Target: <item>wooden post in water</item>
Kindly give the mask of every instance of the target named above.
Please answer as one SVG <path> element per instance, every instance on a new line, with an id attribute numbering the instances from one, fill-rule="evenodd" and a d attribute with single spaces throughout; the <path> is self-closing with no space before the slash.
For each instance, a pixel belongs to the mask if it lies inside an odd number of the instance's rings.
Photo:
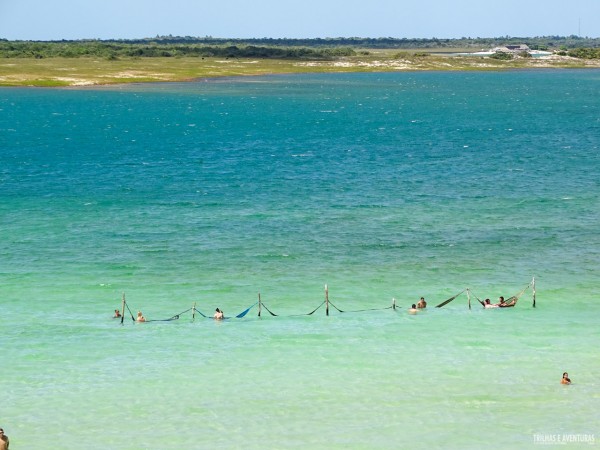
<path id="1" fill-rule="evenodd" d="M 328 287 L 326 283 L 325 286 L 325 295 L 326 311 L 326 315 L 329 316 L 329 308 L 328 291 Z"/>
<path id="2" fill-rule="evenodd" d="M 261 317 L 262 304 L 261 301 L 261 295 L 259 291 L 258 294 L 258 317 Z"/>
<path id="3" fill-rule="evenodd" d="M 122 296 L 122 300 L 121 317 L 121 323 L 123 326 L 124 321 L 125 307 L 125 293 L 123 293 Z"/>
<path id="4" fill-rule="evenodd" d="M 393 310 L 396 310 L 396 300 L 394 297 L 392 300 L 392 306 Z"/>
<path id="5" fill-rule="evenodd" d="M 535 277 L 533 277 L 532 280 L 533 298 L 533 306 L 535 309 L 536 305 L 536 294 L 535 281 Z"/>
<path id="6" fill-rule="evenodd" d="M 194 322 L 195 320 L 196 304 L 196 302 L 193 303 L 193 307 L 192 309 L 193 313 L 192 316 Z"/>
<path id="7" fill-rule="evenodd" d="M 467 287 L 468 304 L 469 310 L 471 310 L 471 300 L 470 291 Z"/>

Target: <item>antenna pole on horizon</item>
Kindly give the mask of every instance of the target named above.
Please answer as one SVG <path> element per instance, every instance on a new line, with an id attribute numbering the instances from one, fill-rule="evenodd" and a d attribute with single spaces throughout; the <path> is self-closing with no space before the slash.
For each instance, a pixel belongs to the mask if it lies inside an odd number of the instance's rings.
<path id="1" fill-rule="evenodd" d="M 532 280 L 533 299 L 533 306 L 535 309 L 536 305 L 536 294 L 535 281 L 535 277 L 533 277 Z"/>
<path id="2" fill-rule="evenodd" d="M 325 284 L 325 294 L 326 312 L 326 316 L 329 316 L 329 307 L 328 290 L 328 286 L 329 285 Z"/>
<path id="3" fill-rule="evenodd" d="M 121 325 L 125 324 L 124 323 L 125 305 L 125 293 L 122 294 L 122 299 L 121 316 Z"/>
<path id="4" fill-rule="evenodd" d="M 261 296 L 260 292 L 258 292 L 258 317 L 261 317 L 261 308 L 262 310 Z"/>

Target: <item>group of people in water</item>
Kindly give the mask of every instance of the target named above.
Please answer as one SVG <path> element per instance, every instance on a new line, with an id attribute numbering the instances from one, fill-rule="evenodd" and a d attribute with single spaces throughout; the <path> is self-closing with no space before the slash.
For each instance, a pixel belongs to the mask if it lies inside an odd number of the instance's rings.
<path id="1" fill-rule="evenodd" d="M 412 304 L 411 308 L 408 310 L 409 314 L 415 314 L 417 313 L 419 309 L 425 309 L 427 306 L 427 304 L 424 298 L 425 297 L 421 297 L 419 301 L 415 304 Z"/>
<path id="2" fill-rule="evenodd" d="M 492 304 L 488 298 L 483 302 L 479 302 L 486 308 L 494 308 L 511 307 L 515 306 L 516 300 L 514 299 L 508 302 L 506 302 L 503 296 L 500 296 L 498 303 Z M 423 296 L 416 304 L 412 304 L 410 309 L 408 309 L 408 314 L 415 314 L 421 309 L 426 309 L 427 303 Z M 216 320 L 221 320 L 225 319 L 223 311 L 218 308 L 216 308 L 213 318 Z M 136 322 L 147 322 L 141 311 L 138 311 L 137 315 Z M 119 309 L 115 309 L 114 318 L 121 318 L 121 313 Z"/>
<path id="3" fill-rule="evenodd" d="M 135 320 L 137 322 L 146 322 L 146 320 L 141 311 L 138 311 L 137 316 Z M 120 318 L 123 316 L 122 315 L 119 309 L 115 309 L 114 313 L 113 318 Z"/>
<path id="4" fill-rule="evenodd" d="M 494 308 L 511 307 L 515 305 L 516 301 L 514 300 L 506 302 L 503 296 L 499 296 L 499 302 L 492 305 L 489 298 L 485 299 L 482 303 L 485 308 Z M 419 301 L 415 304 L 412 304 L 410 309 L 408 310 L 409 314 L 416 314 L 421 309 L 426 309 L 427 303 L 424 297 L 421 297 Z M 216 309 L 212 319 L 218 320 L 222 320 L 225 318 L 224 313 L 221 309 L 217 308 Z M 561 384 L 570 385 L 571 381 L 567 372 L 564 372 L 561 380 Z M 137 315 L 136 322 L 147 322 L 141 311 L 138 311 Z M 115 309 L 114 318 L 120 318 L 121 316 L 119 309 Z M 0 433 L 2 433 L 1 428 Z M 1 446 L 0 450 L 2 450 Z"/>
<path id="5" fill-rule="evenodd" d="M 484 308 L 513 307 L 516 303 L 516 299 L 514 299 L 508 302 L 506 302 L 503 296 L 500 296 L 499 299 L 498 303 L 492 304 L 491 303 L 489 298 L 485 299 L 483 303 Z"/>
<path id="6" fill-rule="evenodd" d="M 497 303 L 492 304 L 489 298 L 485 298 L 484 302 L 479 301 L 486 309 L 493 308 L 514 307 L 516 303 L 516 299 L 513 299 L 507 302 L 501 295 Z M 411 308 L 408 310 L 409 314 L 415 314 L 421 309 L 425 309 L 427 305 L 426 300 L 422 296 L 417 304 L 412 304 Z"/>
<path id="7" fill-rule="evenodd" d="M 216 320 L 221 320 L 225 319 L 223 311 L 218 308 L 217 307 L 215 313 L 213 317 Z M 137 322 L 146 322 L 146 319 L 140 310 L 139 312 L 138 310 L 137 317 L 135 320 Z M 119 309 L 115 309 L 115 310 L 113 318 L 120 318 L 123 316 L 122 315 Z"/>

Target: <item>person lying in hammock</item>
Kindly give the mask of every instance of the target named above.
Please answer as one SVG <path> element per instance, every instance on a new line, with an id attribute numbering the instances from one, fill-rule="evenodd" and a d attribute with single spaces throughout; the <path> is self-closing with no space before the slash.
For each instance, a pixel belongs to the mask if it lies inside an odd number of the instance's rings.
<path id="1" fill-rule="evenodd" d="M 489 309 L 487 308 L 509 307 L 514 307 L 516 304 L 516 299 L 514 298 L 511 300 L 507 302 L 505 301 L 503 296 L 499 297 L 499 302 L 495 304 L 491 304 L 490 300 L 489 298 L 484 300 L 484 302 L 480 302 L 484 308 Z"/>
<path id="2" fill-rule="evenodd" d="M 483 303 L 484 308 L 496 308 L 499 306 L 496 304 L 491 304 L 490 300 L 488 297 Z"/>

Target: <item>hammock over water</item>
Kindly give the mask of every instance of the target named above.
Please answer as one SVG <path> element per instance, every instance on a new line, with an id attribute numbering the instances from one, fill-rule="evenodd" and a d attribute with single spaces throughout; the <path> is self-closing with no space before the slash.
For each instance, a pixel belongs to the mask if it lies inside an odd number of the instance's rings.
<path id="1" fill-rule="evenodd" d="M 500 304 L 492 305 L 487 305 L 476 296 L 470 288 L 465 289 L 434 307 L 440 308 L 448 304 L 463 294 L 467 294 L 469 310 L 471 307 L 471 297 L 474 297 L 484 308 L 495 307 L 514 307 L 519 299 L 527 290 L 532 289 L 533 303 L 534 308 L 536 305 L 535 277 L 532 281 L 519 292 Z M 396 298 L 392 299 L 392 303 L 390 306 L 378 308 L 368 308 L 352 310 L 343 310 L 334 305 L 329 299 L 328 285 L 325 285 L 325 300 L 308 313 L 295 314 L 287 315 L 287 317 L 300 316 L 309 316 L 313 314 L 322 307 L 325 306 L 325 313 L 329 317 L 330 306 L 340 313 L 345 313 L 384 310 L 401 308 L 396 306 Z M 263 307 L 272 317 L 279 317 L 280 315 L 273 312 L 262 302 L 261 297 L 259 292 L 258 297 L 258 301 L 253 304 L 238 314 L 232 317 L 224 317 L 223 320 L 238 319 L 244 318 L 254 306 L 258 305 L 258 317 L 261 317 Z M 182 312 L 165 319 L 144 320 L 144 322 L 167 322 L 177 320 L 183 315 L 191 311 L 192 317 L 194 321 L 197 312 L 202 318 L 213 319 L 213 317 L 202 312 L 197 307 L 195 302 L 192 307 Z M 122 313 L 120 317 L 120 323 L 123 324 L 126 308 L 133 322 L 137 322 L 125 298 L 125 294 L 123 294 L 122 301 Z"/>
<path id="2" fill-rule="evenodd" d="M 501 297 L 500 303 L 494 304 L 486 303 L 476 296 L 470 288 L 467 288 L 436 306 L 436 308 L 440 308 L 451 302 L 461 295 L 466 292 L 468 299 L 468 306 L 471 310 L 471 295 L 485 308 L 493 308 L 497 307 L 501 308 L 508 307 L 515 307 L 519 299 L 528 289 L 532 288 L 533 307 L 536 308 L 535 276 L 528 285 L 524 287 L 521 291 L 505 300 Z M 489 298 L 485 300 L 489 303 Z"/>

